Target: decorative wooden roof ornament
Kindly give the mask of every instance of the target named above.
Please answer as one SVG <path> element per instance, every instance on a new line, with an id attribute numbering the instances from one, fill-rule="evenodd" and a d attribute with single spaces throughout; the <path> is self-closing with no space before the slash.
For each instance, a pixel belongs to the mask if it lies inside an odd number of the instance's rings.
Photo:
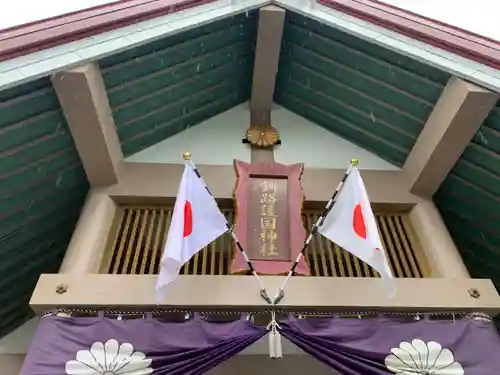
<path id="1" fill-rule="evenodd" d="M 271 126 L 250 126 L 246 132 L 246 138 L 242 141 L 245 143 L 250 143 L 252 146 L 260 148 L 269 148 L 281 143 L 277 129 Z"/>

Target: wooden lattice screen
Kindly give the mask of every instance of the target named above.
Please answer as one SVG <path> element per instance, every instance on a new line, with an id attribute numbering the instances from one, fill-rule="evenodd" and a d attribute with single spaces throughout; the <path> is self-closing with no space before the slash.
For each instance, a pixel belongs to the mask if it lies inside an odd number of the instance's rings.
<path id="1" fill-rule="evenodd" d="M 152 207 L 124 206 L 119 209 L 102 267 L 102 273 L 119 274 L 158 274 L 160 258 L 173 211 L 170 207 Z M 416 239 L 406 214 L 377 214 L 379 230 L 388 254 L 393 274 L 397 277 L 421 278 L 429 275 L 428 265 Z M 372 277 L 377 275 L 369 266 L 321 236 L 316 234 L 304 257 L 313 276 L 348 277 Z M 199 252 L 181 270 L 181 274 L 196 275 L 227 275 L 234 250 L 234 245 L 229 235 L 224 235 Z M 316 221 L 320 213 L 316 211 L 307 211 L 302 215 L 307 229 Z M 234 214 L 232 210 L 223 210 L 229 223 L 233 222 Z"/>

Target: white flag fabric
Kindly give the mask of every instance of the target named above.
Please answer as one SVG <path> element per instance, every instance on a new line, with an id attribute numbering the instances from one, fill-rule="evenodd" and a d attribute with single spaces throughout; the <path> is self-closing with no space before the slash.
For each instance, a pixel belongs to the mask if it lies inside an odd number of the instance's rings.
<path id="1" fill-rule="evenodd" d="M 378 230 L 375 217 L 373 213 L 365 186 L 358 169 L 353 167 L 342 187 L 332 208 L 323 221 L 322 225 L 318 228 L 318 232 L 344 249 L 360 259 L 378 271 L 389 296 L 393 297 L 395 293 L 395 285 Z"/>
<path id="2" fill-rule="evenodd" d="M 175 204 L 166 244 L 161 261 L 159 274 L 156 287 L 156 294 L 157 304 L 161 303 L 165 296 L 166 286 L 178 276 L 181 267 L 195 254 L 228 230 L 226 219 L 219 209 L 215 200 L 207 190 L 203 181 L 195 172 L 191 166 L 186 164 L 181 181 Z"/>

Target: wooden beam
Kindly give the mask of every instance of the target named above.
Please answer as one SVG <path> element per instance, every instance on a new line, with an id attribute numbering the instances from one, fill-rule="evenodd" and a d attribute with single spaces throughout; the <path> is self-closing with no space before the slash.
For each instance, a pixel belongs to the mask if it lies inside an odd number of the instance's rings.
<path id="1" fill-rule="evenodd" d="M 120 179 L 117 184 L 103 188 L 103 192 L 109 195 L 118 202 L 137 203 L 159 202 L 176 196 L 180 179 L 184 168 L 184 164 L 142 163 L 125 162 L 120 173 Z M 420 202 L 420 198 L 408 192 L 406 176 L 400 171 L 368 170 L 361 170 L 371 201 L 375 206 L 386 205 L 397 206 L 407 211 L 414 205 Z M 327 200 L 328 201 L 337 185 L 345 175 L 345 169 L 335 169 L 305 168 L 303 176 L 303 187 L 307 202 L 321 202 L 322 207 Z M 214 196 L 221 200 L 232 200 L 236 181 L 236 175 L 233 166 L 219 166 L 198 164 L 197 167 Z"/>
<path id="2" fill-rule="evenodd" d="M 423 200 L 414 206 L 410 212 L 409 219 L 412 227 L 419 239 L 423 253 L 425 254 L 426 261 L 429 270 L 427 277 L 438 277 L 450 279 L 463 278 L 471 278 L 458 250 L 443 221 L 439 212 L 431 199 Z"/>
<path id="3" fill-rule="evenodd" d="M 492 315 L 500 313 L 500 297 L 490 279 L 442 279 L 438 278 L 420 279 L 395 279 L 397 294 L 393 299 L 387 298 L 380 279 L 370 278 L 292 277 L 287 286 L 284 299 L 277 307 L 291 311 L 450 311 L 481 312 Z M 156 307 L 155 288 L 157 279 L 156 275 L 99 275 L 45 274 L 40 277 L 30 302 L 31 307 L 37 311 L 41 311 L 57 307 L 132 308 L 146 309 Z M 259 296 L 259 286 L 252 276 L 181 276 L 170 285 L 163 307 L 186 307 L 209 310 L 218 309 L 230 309 L 248 311 L 269 309 L 269 305 Z M 260 276 L 271 297 L 283 282 L 284 276 Z M 57 293 L 56 288 L 63 284 L 67 290 L 63 293 Z M 470 289 L 475 289 L 479 294 L 476 299 L 470 295 Z"/>
<path id="4" fill-rule="evenodd" d="M 94 62 L 71 70 L 56 73 L 52 78 L 52 82 L 62 107 L 82 163 L 90 183 L 93 186 L 115 184 L 118 180 L 118 170 L 123 160 L 123 156 L 106 91 L 98 65 Z"/>
<path id="5" fill-rule="evenodd" d="M 97 273 L 104 253 L 107 239 L 110 232 L 117 209 L 115 202 L 105 193 L 98 188 L 92 188 L 88 194 L 86 200 L 59 271 L 61 273 L 82 274 Z"/>
<path id="6" fill-rule="evenodd" d="M 257 41 L 254 64 L 252 92 L 250 104 L 251 116 L 251 125 L 270 125 L 270 114 L 272 106 L 280 53 L 285 16 L 285 10 L 273 5 L 263 7 L 259 11 L 259 17 Z"/>
<path id="7" fill-rule="evenodd" d="M 403 168 L 408 177 L 411 192 L 426 197 L 432 197 L 465 149 L 499 98 L 498 94 L 453 76 L 447 84 L 426 123 Z"/>

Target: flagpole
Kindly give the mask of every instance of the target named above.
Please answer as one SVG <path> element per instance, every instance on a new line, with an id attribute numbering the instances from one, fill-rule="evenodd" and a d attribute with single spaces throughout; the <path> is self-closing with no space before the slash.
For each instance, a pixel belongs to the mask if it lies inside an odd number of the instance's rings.
<path id="1" fill-rule="evenodd" d="M 260 287 L 260 294 L 263 299 L 270 304 L 272 304 L 272 301 L 268 295 L 266 290 L 251 261 L 248 257 L 246 252 L 243 248 L 236 235 L 233 229 L 226 221 L 226 226 L 238 249 L 242 255 L 246 263 L 249 270 L 255 277 Z M 191 153 L 185 152 L 183 155 L 184 160 L 188 163 L 195 173 L 196 175 L 202 182 L 210 196 L 215 199 L 212 194 L 195 165 L 191 158 Z"/>
<path id="2" fill-rule="evenodd" d="M 349 166 L 340 182 L 324 209 L 321 215 L 316 222 L 313 224 L 301 250 L 286 277 L 281 287 L 279 288 L 277 293 L 274 298 L 273 304 L 275 305 L 283 299 L 284 295 L 284 290 L 291 277 L 295 272 L 296 267 L 303 256 L 309 244 L 312 240 L 313 236 L 317 233 L 318 228 L 323 224 L 324 219 L 329 212 L 333 206 L 338 195 L 351 171 L 358 165 L 359 161 L 358 159 L 351 159 Z"/>

